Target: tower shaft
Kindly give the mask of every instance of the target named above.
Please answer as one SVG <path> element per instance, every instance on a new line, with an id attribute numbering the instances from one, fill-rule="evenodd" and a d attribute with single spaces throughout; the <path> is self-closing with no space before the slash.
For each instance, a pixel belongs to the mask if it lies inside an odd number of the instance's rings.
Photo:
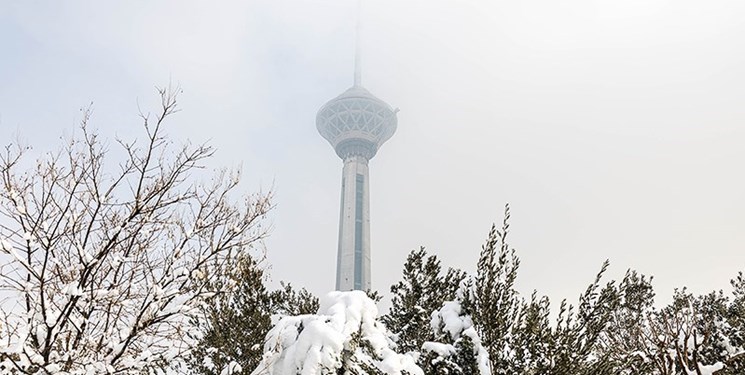
<path id="1" fill-rule="evenodd" d="M 368 160 L 364 155 L 351 155 L 344 158 L 342 177 L 341 203 L 337 265 L 336 289 L 341 291 L 354 290 L 368 290 L 371 286 L 371 268 L 369 199 L 369 183 Z"/>
<path id="2" fill-rule="evenodd" d="M 397 111 L 380 99 L 373 95 L 361 85 L 360 0 L 358 0 L 357 34 L 353 85 L 338 96 L 327 102 L 319 111 L 316 117 L 316 126 L 320 134 L 329 142 L 343 162 L 341 202 L 337 258 L 336 291 L 371 290 L 371 263 L 368 162 L 375 156 L 381 145 L 393 136 L 397 127 Z"/>

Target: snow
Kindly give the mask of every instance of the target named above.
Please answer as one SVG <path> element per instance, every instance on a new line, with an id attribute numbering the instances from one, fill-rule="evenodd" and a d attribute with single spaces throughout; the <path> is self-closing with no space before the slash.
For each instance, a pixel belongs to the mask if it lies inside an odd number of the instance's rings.
<path id="1" fill-rule="evenodd" d="M 456 296 L 456 300 L 452 301 L 444 302 L 442 307 L 438 310 L 432 313 L 431 326 L 434 332 L 440 335 L 447 334 L 449 341 L 455 344 L 465 336 L 469 337 L 473 344 L 480 375 L 491 375 L 491 368 L 488 353 L 482 345 L 481 340 L 473 324 L 471 316 L 467 314 L 463 314 L 462 306 L 460 301 L 464 297 L 470 284 L 466 282 L 462 282 Z M 447 347 L 433 345 L 437 343 L 425 343 L 422 349 L 425 351 L 430 348 L 443 358 L 451 355 Z"/>
<path id="2" fill-rule="evenodd" d="M 700 374 L 703 375 L 713 375 L 715 372 L 720 370 L 724 368 L 724 365 L 720 362 L 718 362 L 712 365 L 699 365 Z M 693 370 L 687 370 L 688 375 L 697 375 L 699 374 L 695 369 Z"/>
<path id="3" fill-rule="evenodd" d="M 226 367 L 226 368 L 221 371 L 220 375 L 229 375 L 237 373 L 239 373 L 242 371 L 242 367 L 237 362 L 233 361 L 231 362 Z"/>
<path id="4" fill-rule="evenodd" d="M 456 350 L 454 346 L 450 344 L 445 344 L 437 342 L 425 342 L 422 346 L 422 352 L 432 352 L 436 353 L 441 357 L 448 357 L 452 355 L 456 354 Z"/>
<path id="5" fill-rule="evenodd" d="M 435 332 L 441 330 L 441 328 L 448 332 L 453 340 L 457 339 L 461 333 L 467 328 L 473 326 L 470 316 L 461 316 L 461 304 L 456 301 L 449 301 L 444 303 L 442 308 L 432 314 L 431 326 Z"/>
<path id="6" fill-rule="evenodd" d="M 50 364 L 46 366 L 45 369 L 48 373 L 54 374 L 60 372 L 61 368 L 59 365 L 55 364 Z"/>
<path id="7" fill-rule="evenodd" d="M 281 317 L 267 335 L 264 358 L 258 367 L 254 370 L 253 375 L 310 375 L 334 373 L 341 368 L 348 370 L 357 369 L 361 365 L 371 366 L 387 374 L 399 375 L 405 372 L 412 375 L 424 375 L 411 356 L 394 352 L 390 333 L 378 320 L 378 310 L 375 304 L 364 292 L 357 291 L 349 292 L 332 292 L 321 299 L 320 307 L 317 314 Z"/>
<path id="8" fill-rule="evenodd" d="M 11 251 L 12 247 L 10 243 L 7 240 L 3 239 L 1 240 L 0 241 L 0 250 L 4 251 L 4 252 L 8 253 Z"/>

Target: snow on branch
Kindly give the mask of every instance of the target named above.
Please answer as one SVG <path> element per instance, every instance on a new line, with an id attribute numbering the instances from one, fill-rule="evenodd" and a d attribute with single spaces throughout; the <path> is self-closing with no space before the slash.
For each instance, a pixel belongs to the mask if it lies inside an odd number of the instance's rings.
<path id="1" fill-rule="evenodd" d="M 318 314 L 281 317 L 267 335 L 264 358 L 252 374 L 257 375 L 332 374 L 342 373 L 363 374 L 424 375 L 423 371 L 415 364 L 414 358 L 395 352 L 390 333 L 378 319 L 378 310 L 374 302 L 363 292 L 357 291 L 349 292 L 332 292 L 322 299 Z"/>
<path id="2" fill-rule="evenodd" d="M 125 153 L 117 169 L 107 147 L 89 125 L 90 111 L 84 112 L 80 135 L 68 141 L 60 152 L 43 155 L 30 170 L 22 169 L 22 160 L 29 150 L 10 144 L 0 157 L 0 288 L 13 294 L 2 302 L 0 361 L 5 369 L 23 373 L 134 373 L 182 360 L 190 348 L 191 319 L 198 313 L 198 307 L 210 293 L 208 280 L 221 274 L 216 271 L 263 239 L 267 230 L 260 224 L 271 207 L 270 194 L 256 194 L 234 203 L 232 196 L 240 178 L 236 172 L 222 171 L 212 176 L 210 183 L 199 183 L 195 174 L 214 153 L 210 146 L 188 144 L 178 147 L 162 132 L 167 119 L 177 111 L 176 101 L 179 89 L 160 89 L 161 107 L 156 116 L 142 115 L 145 142 L 117 140 Z"/>

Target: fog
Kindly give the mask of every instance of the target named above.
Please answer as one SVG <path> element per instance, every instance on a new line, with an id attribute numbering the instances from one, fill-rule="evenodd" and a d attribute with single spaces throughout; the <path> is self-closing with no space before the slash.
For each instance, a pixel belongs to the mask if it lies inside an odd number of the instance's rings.
<path id="1" fill-rule="evenodd" d="M 575 300 L 607 258 L 611 263 L 609 278 L 620 278 L 629 267 L 654 276 L 660 302 L 668 300 L 673 288 L 686 285 L 696 293 L 728 288 L 728 280 L 745 268 L 745 105 L 745 3 L 738 1 L 642 0 L 525 0 L 521 1 L 363 0 L 361 37 L 363 86 L 398 109 L 398 130 L 370 163 L 373 287 L 384 294 L 399 277 L 407 252 L 424 245 L 447 265 L 472 271 L 491 223 L 501 221 L 505 203 L 512 209 L 510 242 L 522 260 L 517 288 L 527 295 L 534 289 L 553 298 Z M 273 284 L 285 280 L 320 294 L 334 288 L 341 162 L 315 128 L 315 111 L 352 84 L 357 5 L 351 0 L 259 0 L 241 2 L 19 2 L 0 5 L 0 140 L 5 145 L 17 133 L 39 152 L 58 148 L 62 134 L 72 134 L 81 116 L 79 109 L 93 103 L 93 123 L 105 137 L 132 136 L 141 131 L 137 106 L 156 110 L 156 87 L 177 82 L 183 89 L 179 112 L 168 124 L 167 132 L 179 141 L 208 142 L 219 150 L 210 167 L 233 166 L 243 169 L 242 192 L 273 189 L 277 206 L 270 219 L 274 229 L 265 246 Z"/>

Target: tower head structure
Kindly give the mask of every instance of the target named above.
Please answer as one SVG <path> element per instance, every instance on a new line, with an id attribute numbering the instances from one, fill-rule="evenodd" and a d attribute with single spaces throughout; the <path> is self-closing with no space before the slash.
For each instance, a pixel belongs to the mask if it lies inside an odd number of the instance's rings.
<path id="1" fill-rule="evenodd" d="M 382 144 L 393 136 L 397 127 L 396 111 L 387 104 L 373 95 L 362 86 L 354 85 L 337 97 L 325 104 L 318 112 L 316 122 L 318 131 L 334 148 L 338 156 L 343 159 L 353 155 L 359 155 L 369 160 L 375 155 Z"/>
<path id="2" fill-rule="evenodd" d="M 319 111 L 316 118 L 316 125 L 319 132 L 332 146 L 343 162 L 341 207 L 337 261 L 336 290 L 369 290 L 371 286 L 371 269 L 369 195 L 369 173 L 368 162 L 375 156 L 382 144 L 392 137 L 397 127 L 397 111 L 362 87 L 361 80 L 359 37 L 359 22 L 358 22 L 354 85 L 327 103 Z"/>

